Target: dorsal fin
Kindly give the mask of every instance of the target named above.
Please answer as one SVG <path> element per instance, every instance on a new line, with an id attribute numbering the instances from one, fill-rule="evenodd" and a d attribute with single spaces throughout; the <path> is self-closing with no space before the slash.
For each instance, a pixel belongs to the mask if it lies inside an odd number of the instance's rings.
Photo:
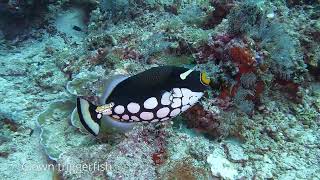
<path id="1" fill-rule="evenodd" d="M 106 100 L 109 96 L 113 90 L 119 83 L 128 78 L 128 76 L 122 75 L 115 75 L 111 77 L 106 80 L 104 84 L 105 84 L 104 92 L 103 93 L 101 97 L 100 98 L 100 104 L 105 104 L 106 102 Z"/>
<path id="2" fill-rule="evenodd" d="M 148 96 L 153 95 L 153 93 L 169 90 L 181 80 L 179 76 L 182 73 L 187 71 L 187 68 L 171 66 L 160 66 L 158 67 L 154 67 L 142 72 L 128 78 L 123 81 L 117 85 L 108 98 L 108 102 L 107 103 L 113 100 L 119 100 L 119 97 L 124 98 L 130 98 L 143 99 Z M 130 93 L 130 97 L 126 96 Z"/>
<path id="3" fill-rule="evenodd" d="M 172 66 L 160 66 L 156 67 L 153 67 L 147 70 L 130 77 L 125 83 L 125 86 L 132 87 L 139 86 L 141 89 L 149 87 L 160 87 L 164 85 L 164 84 L 168 84 L 169 82 L 174 81 L 175 77 L 174 79 L 175 74 L 181 72 L 181 70 L 184 71 L 184 68 Z M 186 68 L 185 71 L 187 70 Z"/>

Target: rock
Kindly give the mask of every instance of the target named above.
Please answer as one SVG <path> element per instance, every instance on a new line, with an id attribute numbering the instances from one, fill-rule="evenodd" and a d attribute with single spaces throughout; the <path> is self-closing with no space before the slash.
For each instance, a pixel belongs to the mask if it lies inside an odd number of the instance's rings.
<path id="1" fill-rule="evenodd" d="M 59 173 L 66 179 L 92 179 L 101 178 L 101 179 L 105 178 L 105 172 L 109 172 L 112 168 L 112 164 L 106 163 L 106 158 L 112 149 L 110 145 L 106 144 L 100 145 L 95 145 L 88 147 L 71 148 L 67 151 L 61 155 L 57 161 L 56 167 Z"/>
<path id="2" fill-rule="evenodd" d="M 237 175 L 237 171 L 233 166 L 231 162 L 225 158 L 221 157 L 215 157 L 212 154 L 208 156 L 207 161 L 211 166 L 211 171 L 213 176 L 218 177 L 220 177 L 224 179 L 235 179 L 236 175 Z"/>
<path id="3" fill-rule="evenodd" d="M 153 153 L 155 153 L 155 148 L 158 146 L 153 142 L 146 143 L 142 138 L 151 139 L 155 139 L 154 134 L 147 134 L 145 138 L 141 135 L 141 131 L 142 131 L 141 127 L 136 127 L 131 131 L 127 134 L 127 138 L 122 141 L 114 147 L 112 151 L 109 153 L 107 158 L 105 159 L 107 163 L 111 165 L 111 169 L 106 172 L 106 176 L 111 179 L 156 179 L 156 173 L 153 159 L 152 158 Z"/>
<path id="4" fill-rule="evenodd" d="M 86 70 L 81 72 L 74 77 L 73 80 L 68 82 L 66 88 L 69 93 L 76 96 L 84 96 L 95 95 L 91 92 L 102 93 L 104 90 L 104 84 L 99 84 L 103 82 L 99 82 L 103 77 L 106 71 L 102 69 L 97 67 L 94 71 L 88 71 Z M 95 85 L 95 83 L 98 83 L 98 85 Z M 102 94 L 98 94 L 96 95 L 100 95 Z"/>
<path id="5" fill-rule="evenodd" d="M 207 157 L 207 161 L 209 164 L 211 169 L 212 175 L 218 178 L 229 179 L 236 179 L 238 172 L 236 168 L 233 163 L 232 163 L 225 157 L 222 149 L 216 149 L 213 154 L 211 154 Z"/>
<path id="6" fill-rule="evenodd" d="M 243 148 L 236 142 L 230 142 L 228 143 L 227 143 L 225 147 L 228 149 L 229 157 L 234 161 L 241 162 L 246 161 L 248 160 L 248 156 L 244 153 Z"/>

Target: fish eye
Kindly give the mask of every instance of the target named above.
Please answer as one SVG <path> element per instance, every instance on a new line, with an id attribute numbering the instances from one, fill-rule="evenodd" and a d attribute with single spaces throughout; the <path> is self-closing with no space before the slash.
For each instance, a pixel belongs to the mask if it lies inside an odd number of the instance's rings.
<path id="1" fill-rule="evenodd" d="M 205 85 L 209 85 L 211 80 L 208 78 L 205 72 L 201 72 L 200 75 L 200 79 L 201 83 Z"/>

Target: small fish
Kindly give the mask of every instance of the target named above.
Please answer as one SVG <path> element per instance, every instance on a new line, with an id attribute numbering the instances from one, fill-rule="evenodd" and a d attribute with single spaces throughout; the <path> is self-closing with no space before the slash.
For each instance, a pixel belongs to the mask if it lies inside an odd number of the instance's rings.
<path id="1" fill-rule="evenodd" d="M 77 99 L 77 112 L 81 123 L 87 131 L 96 136 L 102 132 L 125 132 L 131 129 L 135 123 L 142 122 L 159 122 L 166 121 L 177 116 L 191 107 L 203 96 L 204 92 L 212 82 L 207 78 L 205 73 L 181 67 L 167 66 L 155 67 L 130 77 L 118 75 L 110 79 L 106 86 L 105 92 L 100 99 L 101 106 L 97 106 L 90 102 L 79 97 Z"/>
<path id="2" fill-rule="evenodd" d="M 77 31 L 82 31 L 82 29 L 78 26 L 74 25 L 72 29 L 73 29 Z"/>

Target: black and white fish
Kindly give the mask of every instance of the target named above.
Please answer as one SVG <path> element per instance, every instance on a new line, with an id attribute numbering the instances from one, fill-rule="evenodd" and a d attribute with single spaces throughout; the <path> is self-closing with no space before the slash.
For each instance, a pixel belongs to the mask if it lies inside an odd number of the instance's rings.
<path id="1" fill-rule="evenodd" d="M 136 75 L 129 77 L 118 75 L 110 79 L 104 93 L 100 99 L 101 106 L 97 106 L 86 100 L 79 97 L 77 99 L 77 110 L 80 121 L 87 131 L 96 136 L 105 131 L 109 132 L 116 131 L 124 132 L 132 128 L 135 123 L 140 122 L 160 122 L 168 120 L 176 116 L 185 111 L 195 104 L 203 95 L 210 82 L 205 73 L 181 67 L 167 66 L 161 66 L 152 68 Z"/>

